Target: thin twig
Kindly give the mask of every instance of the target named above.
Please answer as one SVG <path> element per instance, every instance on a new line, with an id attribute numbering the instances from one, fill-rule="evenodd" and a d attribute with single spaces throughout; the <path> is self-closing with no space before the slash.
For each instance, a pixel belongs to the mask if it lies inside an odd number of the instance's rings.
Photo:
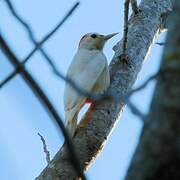
<path id="1" fill-rule="evenodd" d="M 136 15 L 137 14 L 139 10 L 138 11 L 137 0 L 130 0 L 132 8 L 133 14 Z"/>
<path id="2" fill-rule="evenodd" d="M 162 46 L 165 46 L 167 44 L 164 42 L 156 42 L 155 44 Z"/>
<path id="3" fill-rule="evenodd" d="M 123 42 L 123 56 L 127 57 L 126 56 L 127 54 L 127 41 L 128 27 L 128 20 L 129 8 L 129 4 L 130 0 L 125 0 L 124 7 L 124 27 Z"/>
<path id="4" fill-rule="evenodd" d="M 144 123 L 146 115 L 141 112 L 130 100 L 127 100 L 126 102 L 128 106 L 132 113 L 142 120 Z"/>
<path id="5" fill-rule="evenodd" d="M 50 116 L 58 125 L 62 132 L 66 142 L 68 149 L 70 158 L 74 167 L 74 168 L 82 179 L 86 179 L 86 178 L 81 167 L 79 160 L 75 151 L 74 146 L 71 139 L 68 134 L 64 125 L 61 118 L 54 107 L 53 106 L 48 98 L 40 87 L 37 83 L 33 78 L 29 72 L 27 71 L 25 67 L 20 64 L 20 62 L 8 46 L 4 40 L 1 34 L 0 35 L 0 45 L 1 49 L 7 57 L 7 58 L 13 65 L 15 69 L 21 67 L 21 69 L 20 74 L 27 84 L 32 90 L 36 96 L 40 101 Z"/>
<path id="6" fill-rule="evenodd" d="M 1 88 L 6 84 L 12 79 L 13 79 L 18 72 L 17 68 L 16 70 L 6 77 L 0 84 L 0 88 Z"/>
<path id="7" fill-rule="evenodd" d="M 150 81 L 151 83 L 151 81 L 163 76 L 164 75 L 169 72 L 170 74 L 173 70 L 174 73 L 174 69 L 171 69 L 171 67 L 166 67 L 168 68 L 161 69 L 157 72 L 149 77 L 146 81 L 139 86 L 131 90 L 127 95 L 129 97 L 133 95 L 135 93 L 140 91 L 146 87 L 149 83 Z"/>
<path id="8" fill-rule="evenodd" d="M 39 48 L 57 31 L 67 20 L 77 8 L 79 6 L 80 2 L 76 2 L 63 18 L 46 36 L 43 37 L 41 41 L 37 42 L 35 47 L 26 57 L 22 62 L 22 64 L 25 64 Z M 12 5 L 12 3 L 8 0 L 6 0 L 7 4 L 11 11 L 11 12 L 24 27 L 25 27 L 28 32 L 30 38 L 35 40 L 33 33 L 31 29 L 27 23 L 23 20 L 20 17 L 16 12 Z M 12 79 L 15 75 L 19 73 L 19 72 L 15 70 L 16 71 L 12 73 L 5 79 L 3 81 L 0 85 L 0 89 L 3 86 Z M 50 59 L 49 57 L 48 59 L 48 63 L 50 63 L 52 68 L 54 72 L 58 72 L 57 68 L 55 66 Z M 57 76 L 60 76 L 60 73 L 56 73 Z"/>
<path id="9" fill-rule="evenodd" d="M 38 135 L 39 135 L 41 140 L 43 144 L 43 148 L 46 158 L 47 164 L 51 163 L 50 162 L 50 152 L 48 150 L 45 139 L 44 138 L 39 132 Z"/>
<path id="10" fill-rule="evenodd" d="M 131 90 L 128 94 L 129 97 L 133 95 L 134 93 L 138 92 L 146 87 L 149 83 L 150 82 L 158 77 L 161 73 L 161 71 L 158 71 L 158 72 L 152 75 L 143 83 L 139 86 Z"/>

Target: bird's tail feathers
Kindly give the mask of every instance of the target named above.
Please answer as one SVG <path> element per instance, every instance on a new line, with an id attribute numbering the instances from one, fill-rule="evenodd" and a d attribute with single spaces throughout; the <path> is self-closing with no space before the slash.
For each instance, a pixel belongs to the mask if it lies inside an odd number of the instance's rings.
<path id="1" fill-rule="evenodd" d="M 77 126 L 77 115 L 75 116 L 74 117 L 71 121 L 68 121 L 66 127 L 70 137 L 73 137 Z"/>
<path id="2" fill-rule="evenodd" d="M 66 112 L 65 116 L 66 122 L 66 127 L 68 132 L 71 138 L 72 137 L 73 137 L 74 134 L 77 126 L 77 117 L 78 111 L 77 113 L 77 108 L 75 108 L 71 109 L 72 110 Z"/>
<path id="3" fill-rule="evenodd" d="M 77 103 L 72 109 L 66 111 L 65 114 L 66 123 L 66 127 L 68 131 L 70 136 L 73 137 L 76 129 L 77 125 L 78 114 L 82 106 L 84 105 L 85 99 L 83 99 L 82 96 L 80 100 L 79 98 L 79 102 L 81 103 Z"/>

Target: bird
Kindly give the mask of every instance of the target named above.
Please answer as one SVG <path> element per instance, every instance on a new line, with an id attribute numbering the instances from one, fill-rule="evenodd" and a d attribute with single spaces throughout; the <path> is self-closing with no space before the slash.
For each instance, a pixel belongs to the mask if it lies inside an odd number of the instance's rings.
<path id="1" fill-rule="evenodd" d="M 118 33 L 114 33 L 106 35 L 104 35 L 97 33 L 88 33 L 81 37 L 79 44 L 78 49 L 67 71 L 66 77 L 70 79 L 80 88 L 84 91 L 90 93 L 94 94 L 98 94 L 102 93 L 109 87 L 110 83 L 110 77 L 107 58 L 103 52 L 103 49 L 106 42 Z M 64 106 L 66 126 L 67 131 L 70 137 L 74 136 L 77 125 L 78 114 L 82 107 L 87 103 L 92 102 L 88 98 L 82 95 L 67 82 L 66 81 L 64 91 Z"/>

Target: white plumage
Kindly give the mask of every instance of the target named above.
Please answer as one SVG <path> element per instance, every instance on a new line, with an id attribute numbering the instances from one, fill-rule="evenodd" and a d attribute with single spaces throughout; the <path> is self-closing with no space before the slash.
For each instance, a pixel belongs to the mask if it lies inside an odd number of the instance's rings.
<path id="1" fill-rule="evenodd" d="M 94 33 L 89 33 L 82 37 L 80 41 L 78 50 L 73 59 L 71 63 L 67 72 L 67 77 L 71 78 L 77 85 L 85 91 L 92 93 L 101 93 L 107 89 L 110 83 L 110 79 L 107 59 L 103 53 L 102 50 L 106 41 L 118 33 L 116 33 L 105 36 Z M 73 136 L 77 125 L 77 116 L 80 110 L 85 103 L 86 99 L 83 95 L 78 94 L 78 92 L 71 87 L 68 83 L 66 83 L 64 93 L 64 106 L 66 123 L 67 129 L 70 135 Z"/>

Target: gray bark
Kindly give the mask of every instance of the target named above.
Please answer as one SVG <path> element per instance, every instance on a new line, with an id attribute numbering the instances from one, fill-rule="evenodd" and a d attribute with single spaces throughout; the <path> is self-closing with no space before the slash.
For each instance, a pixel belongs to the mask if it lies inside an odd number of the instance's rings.
<path id="1" fill-rule="evenodd" d="M 169 31 L 167 36 L 167 40 L 162 59 L 161 70 L 165 70 L 165 73 L 162 74 L 158 80 L 156 85 L 153 99 L 149 114 L 146 120 L 141 136 L 139 144 L 135 153 L 130 167 L 127 175 L 126 180 L 180 180 L 180 30 L 180 19 L 179 21 L 180 13 L 180 1 L 176 0 L 174 3 L 174 10 L 172 14 L 169 18 L 168 27 Z"/>
<path id="2" fill-rule="evenodd" d="M 128 41 L 127 48 L 128 46 L 128 52 L 129 62 L 131 65 L 131 67 L 122 61 L 121 62 L 120 56 L 122 53 L 122 40 L 114 47 L 115 54 L 110 65 L 111 80 L 111 84 L 109 90 L 112 91 L 118 95 L 121 96 L 127 93 L 132 87 L 142 66 L 142 65 L 155 37 L 161 32 L 162 24 L 162 16 L 171 10 L 171 0 L 142 0 L 139 7 L 140 11 L 136 16 L 130 18 L 129 24 Z M 122 101 L 118 103 L 111 99 L 99 101 L 94 108 L 90 108 L 81 122 L 74 138 L 73 139 L 76 150 L 82 166 L 85 171 L 101 151 L 103 147 L 119 118 L 122 112 L 125 105 Z M 78 179 L 77 175 L 72 166 L 70 162 L 66 147 L 64 145 L 55 156 L 51 162 L 43 171 L 37 179 L 40 180 L 57 180 Z"/>

